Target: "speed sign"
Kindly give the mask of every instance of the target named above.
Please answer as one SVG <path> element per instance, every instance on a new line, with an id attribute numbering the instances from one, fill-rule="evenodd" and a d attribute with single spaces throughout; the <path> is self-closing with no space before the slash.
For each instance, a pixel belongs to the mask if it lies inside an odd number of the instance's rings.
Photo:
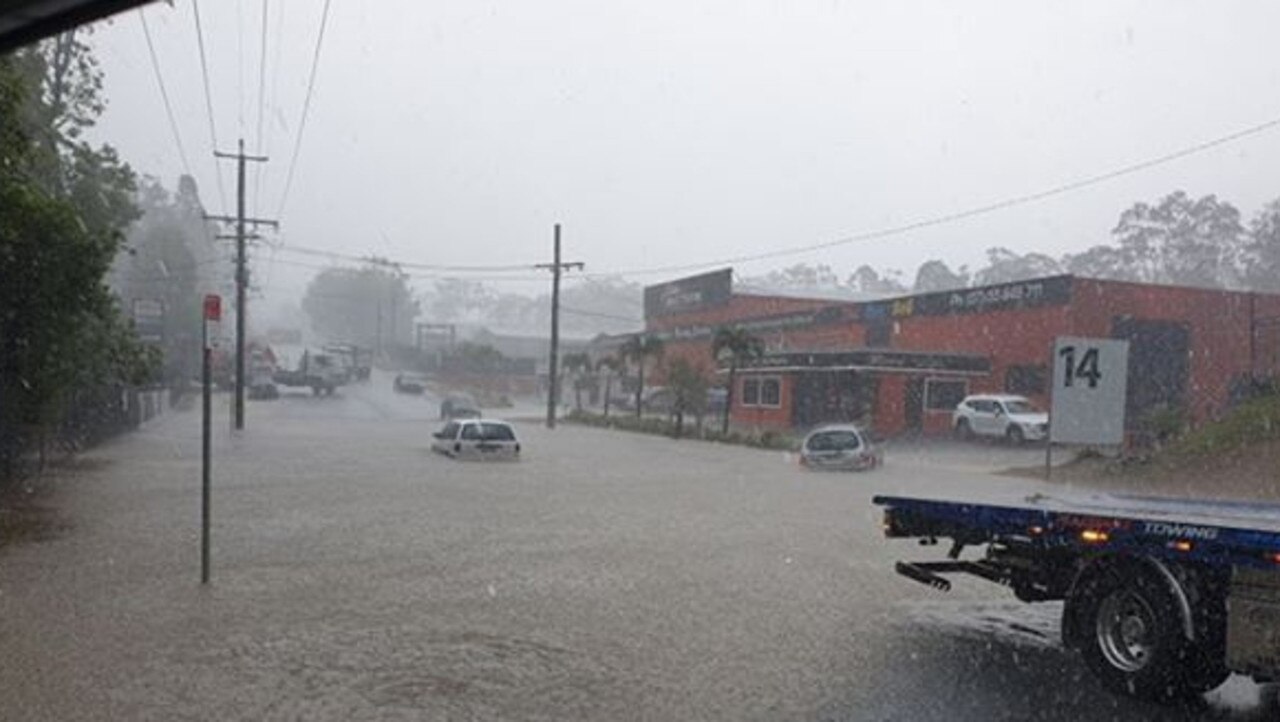
<path id="1" fill-rule="evenodd" d="M 1050 442 L 1055 443 L 1102 445 L 1118 445 L 1123 443 L 1124 435 L 1129 341 L 1076 337 L 1058 337 L 1054 345 L 1051 401 Z"/>

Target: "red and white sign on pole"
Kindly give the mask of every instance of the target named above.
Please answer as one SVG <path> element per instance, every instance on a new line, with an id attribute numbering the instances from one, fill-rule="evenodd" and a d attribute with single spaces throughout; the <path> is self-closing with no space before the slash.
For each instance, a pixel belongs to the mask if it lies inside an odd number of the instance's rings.
<path id="1" fill-rule="evenodd" d="M 216 341 L 220 334 L 222 311 L 221 297 L 215 294 L 209 294 L 204 297 L 203 306 L 204 332 L 204 344 L 206 348 L 211 348 L 216 345 Z"/>

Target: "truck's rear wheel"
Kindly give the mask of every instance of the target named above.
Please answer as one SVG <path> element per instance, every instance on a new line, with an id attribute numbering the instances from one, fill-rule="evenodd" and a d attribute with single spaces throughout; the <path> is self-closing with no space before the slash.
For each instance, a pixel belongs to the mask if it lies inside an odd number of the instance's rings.
<path id="1" fill-rule="evenodd" d="M 1086 663 L 1103 684 L 1114 691 L 1140 698 L 1165 701 L 1187 698 L 1216 687 L 1225 677 L 1196 643 L 1188 640 L 1184 633 L 1184 614 L 1176 581 L 1138 563 L 1107 564 L 1082 580 L 1067 600 L 1078 626 L 1080 651 Z"/>

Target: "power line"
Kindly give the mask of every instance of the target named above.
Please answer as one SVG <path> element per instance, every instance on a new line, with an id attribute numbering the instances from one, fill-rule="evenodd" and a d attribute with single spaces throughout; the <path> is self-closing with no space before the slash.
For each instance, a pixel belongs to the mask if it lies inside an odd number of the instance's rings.
<path id="1" fill-rule="evenodd" d="M 258 152 L 264 153 L 263 141 L 267 56 L 268 18 L 269 0 L 262 0 L 261 31 L 258 96 L 257 103 L 257 117 L 255 141 L 255 147 Z M 254 215 L 258 213 L 258 203 L 261 187 L 261 171 L 262 165 L 255 165 L 254 170 Z"/>
<path id="2" fill-rule="evenodd" d="M 484 272 L 509 272 L 534 270 L 536 264 L 482 265 L 457 265 L 431 264 L 384 259 L 371 255 L 361 256 L 299 246 L 281 244 L 280 248 L 282 252 L 347 261 L 430 271 L 445 271 L 459 273 Z"/>
<path id="3" fill-rule="evenodd" d="M 237 115 L 239 136 L 243 137 L 244 133 L 244 43 L 243 6 L 244 0 L 236 0 L 236 24 L 237 46 Z"/>
<path id="4" fill-rule="evenodd" d="M 1280 127 L 1280 118 L 1275 118 L 1220 137 L 1153 158 L 1035 192 L 1016 196 L 988 204 L 883 229 L 853 235 L 831 241 L 692 264 L 683 264 L 599 273 L 583 274 L 589 277 L 654 275 L 688 271 L 802 254 L 859 242 L 882 239 L 991 213 L 1009 208 L 1036 202 L 1162 165 Z"/>
<path id="5" fill-rule="evenodd" d="M 573 308 L 562 305 L 560 307 L 560 311 L 573 315 L 606 319 L 634 323 L 644 323 L 644 319 L 632 317 L 627 317 L 616 315 Z"/>
<path id="6" fill-rule="evenodd" d="M 290 162 L 287 171 L 286 180 L 277 215 L 282 217 L 292 185 L 295 170 L 301 147 L 314 89 L 315 82 L 330 6 L 330 0 L 325 0 L 310 73 L 300 121 Z"/>
<path id="7" fill-rule="evenodd" d="M 404 277 L 425 280 L 461 280 L 495 282 L 521 282 L 546 281 L 544 276 L 499 276 L 458 278 L 458 276 L 445 273 L 433 273 L 401 272 Z M 276 258 L 271 262 L 293 267 L 323 271 L 330 270 L 361 270 L 348 266 L 327 265 L 316 263 L 312 263 Z M 344 262 L 370 264 L 377 266 L 391 266 L 396 264 L 382 264 L 374 262 L 367 258 L 352 258 L 339 259 Z M 286 247 L 282 247 L 277 250 L 285 251 Z"/>
<path id="8" fill-rule="evenodd" d="M 278 113 L 279 85 L 282 63 L 283 42 L 275 42 L 273 58 L 271 65 L 271 97 L 268 104 L 272 113 Z M 254 206 L 256 215 L 260 206 L 262 188 L 271 176 L 271 165 L 255 166 L 255 193 Z M 285 30 L 285 3 L 281 0 L 276 5 L 276 33 L 278 37 L 287 37 Z M 268 155 L 271 150 L 274 124 L 268 122 L 265 127 L 265 138 L 260 152 Z"/>
<path id="9" fill-rule="evenodd" d="M 139 8 L 139 16 L 146 40 L 150 58 L 173 137 L 186 175 L 194 177 L 191 170 L 164 81 L 160 66 L 143 8 Z"/>
<path id="10" fill-rule="evenodd" d="M 198 0 L 192 0 L 201 66 L 206 108 L 210 129 L 211 145 L 214 151 L 219 147 L 217 140 L 207 61 L 200 14 Z M 215 167 L 219 196 L 223 208 L 227 208 L 227 203 L 220 165 L 215 160 Z"/>

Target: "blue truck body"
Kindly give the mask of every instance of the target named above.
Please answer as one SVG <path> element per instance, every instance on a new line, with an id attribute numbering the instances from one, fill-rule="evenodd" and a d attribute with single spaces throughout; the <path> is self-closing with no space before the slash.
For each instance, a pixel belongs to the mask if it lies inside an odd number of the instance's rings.
<path id="1" fill-rule="evenodd" d="M 949 541 L 946 561 L 900 561 L 895 569 L 905 577 L 945 591 L 952 585 L 945 575 L 968 574 L 1010 587 L 1018 598 L 1028 602 L 1063 601 L 1063 637 L 1068 646 L 1078 650 L 1103 682 L 1117 692 L 1165 700 L 1208 691 L 1234 671 L 1265 681 L 1280 678 L 1280 505 L 1237 501 L 1209 501 L 1121 495 L 1065 496 L 1035 494 L 1015 499 L 955 500 L 876 495 L 872 502 L 884 508 L 884 533 L 889 538 L 916 538 L 926 547 Z M 986 550 L 979 559 L 963 553 L 970 546 Z"/>

